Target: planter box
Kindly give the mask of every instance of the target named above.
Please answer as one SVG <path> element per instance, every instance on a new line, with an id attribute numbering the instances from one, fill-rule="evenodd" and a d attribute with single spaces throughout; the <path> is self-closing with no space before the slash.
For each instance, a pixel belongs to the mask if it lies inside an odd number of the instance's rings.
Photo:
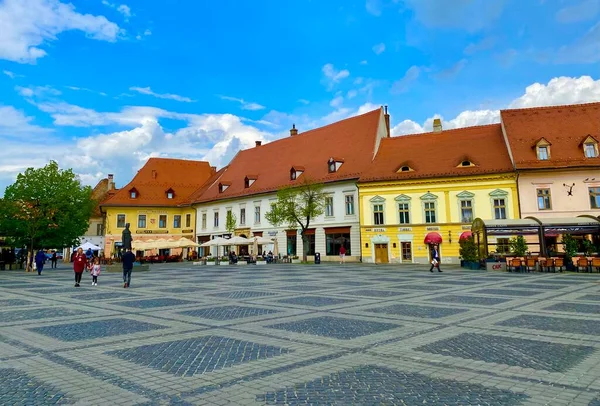
<path id="1" fill-rule="evenodd" d="M 193 264 L 191 265 L 206 265 L 206 261 L 195 261 L 191 263 Z"/>
<path id="2" fill-rule="evenodd" d="M 208 266 L 212 266 L 216 265 L 216 262 L 214 261 L 206 261 L 206 265 Z"/>
<path id="3" fill-rule="evenodd" d="M 302 263 L 302 260 L 300 259 L 292 259 L 292 263 L 294 264 L 298 264 Z"/>
<path id="4" fill-rule="evenodd" d="M 222 261 L 218 264 L 221 266 L 229 266 L 229 262 L 227 261 Z"/>
<path id="5" fill-rule="evenodd" d="M 244 265 L 244 266 L 249 264 L 245 261 L 239 261 L 235 264 L 237 265 L 241 265 L 239 266 L 243 265 Z"/>
<path id="6" fill-rule="evenodd" d="M 268 263 L 265 261 L 256 261 L 256 265 L 265 265 Z"/>

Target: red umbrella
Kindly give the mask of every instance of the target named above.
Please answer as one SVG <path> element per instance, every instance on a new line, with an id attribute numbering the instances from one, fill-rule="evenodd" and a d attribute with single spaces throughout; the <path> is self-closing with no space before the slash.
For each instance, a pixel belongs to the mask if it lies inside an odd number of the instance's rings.
<path id="1" fill-rule="evenodd" d="M 459 241 L 466 240 L 472 236 L 472 232 L 470 231 L 466 231 L 462 232 L 459 238 Z"/>
<path id="2" fill-rule="evenodd" d="M 435 232 L 431 232 L 426 235 L 424 242 L 426 244 L 438 244 L 442 243 L 442 237 L 439 233 Z"/>

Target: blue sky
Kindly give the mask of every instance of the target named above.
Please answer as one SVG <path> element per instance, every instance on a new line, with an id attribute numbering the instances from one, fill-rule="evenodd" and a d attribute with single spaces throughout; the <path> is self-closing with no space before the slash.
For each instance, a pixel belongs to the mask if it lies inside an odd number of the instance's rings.
<path id="1" fill-rule="evenodd" d="M 600 0 L 318 0 L 263 1 L 122 0 L 0 0 L 0 118 L 0 190 L 13 181 L 17 173 L 29 166 L 40 166 L 55 158 L 62 167 L 73 167 L 85 183 L 93 184 L 108 173 L 114 173 L 118 185 L 124 185 L 150 155 L 209 160 L 213 165 L 222 166 L 241 148 L 253 147 L 255 140 L 270 141 L 287 135 L 292 122 L 302 131 L 388 104 L 395 135 L 431 130 L 432 118 L 442 116 L 445 128 L 498 122 L 498 109 L 600 101 Z"/>

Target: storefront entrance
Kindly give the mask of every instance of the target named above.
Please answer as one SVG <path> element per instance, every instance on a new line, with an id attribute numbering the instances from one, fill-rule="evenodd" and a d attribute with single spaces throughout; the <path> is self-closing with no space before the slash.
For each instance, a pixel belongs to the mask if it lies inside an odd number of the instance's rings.
<path id="1" fill-rule="evenodd" d="M 388 244 L 376 244 L 374 245 L 375 253 L 375 263 L 389 263 L 388 252 Z"/>

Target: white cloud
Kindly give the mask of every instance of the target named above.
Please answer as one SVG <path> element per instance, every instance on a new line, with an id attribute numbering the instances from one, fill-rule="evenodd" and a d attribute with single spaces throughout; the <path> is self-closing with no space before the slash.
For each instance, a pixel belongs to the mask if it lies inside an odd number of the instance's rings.
<path id="1" fill-rule="evenodd" d="M 594 102 L 600 101 L 600 80 L 595 80 L 588 76 L 583 76 L 578 78 L 561 77 L 552 79 L 546 84 L 535 83 L 527 87 L 524 94 L 512 101 L 506 108 L 523 108 Z M 463 128 L 462 127 L 496 123 L 500 121 L 500 110 L 470 110 L 464 111 L 454 118 L 443 122 L 443 129 Z M 437 114 L 427 119 L 422 125 L 409 119 L 404 120 L 392 128 L 392 135 L 399 135 L 424 132 L 432 130 L 433 119 L 441 116 Z"/>
<path id="2" fill-rule="evenodd" d="M 474 32 L 490 26 L 493 21 L 500 17 L 507 0 L 458 0 L 454 1 L 444 0 L 403 0 L 403 4 L 414 12 L 416 19 L 428 28 L 441 28 L 462 29 L 470 32 Z"/>
<path id="3" fill-rule="evenodd" d="M 257 103 L 253 102 L 248 102 L 243 99 L 227 96 L 218 96 L 223 100 L 234 101 L 240 103 L 241 105 L 242 110 L 246 110 L 255 111 L 265 109 L 265 107 Z"/>
<path id="4" fill-rule="evenodd" d="M 306 105 L 310 104 L 310 101 L 305 99 L 299 99 L 298 102 L 302 104 Z"/>
<path id="5" fill-rule="evenodd" d="M 594 19 L 597 14 L 600 13 L 600 2 L 597 0 L 584 0 L 579 2 L 576 4 L 572 4 L 559 10 L 556 14 L 556 20 L 561 23 L 572 23 Z"/>
<path id="6" fill-rule="evenodd" d="M 110 2 L 106 0 L 102 0 L 102 4 L 116 10 L 124 16 L 126 21 L 132 16 L 131 8 L 128 6 L 124 4 L 120 4 L 120 5 L 114 3 L 110 3 Z"/>
<path id="7" fill-rule="evenodd" d="M 143 87 L 145 88 L 137 87 L 130 87 L 129 90 L 142 94 L 151 96 L 162 99 L 168 99 L 177 101 L 182 102 L 195 102 L 191 99 L 190 98 L 174 94 L 161 94 L 153 92 L 150 87 Z"/>
<path id="8" fill-rule="evenodd" d="M 409 87 L 413 82 L 417 80 L 420 75 L 421 69 L 417 66 L 413 65 L 406 71 L 403 77 L 399 80 L 394 82 L 391 88 L 391 93 L 396 94 L 403 93 L 407 91 Z"/>
<path id="9" fill-rule="evenodd" d="M 9 137 L 14 135 L 19 137 L 23 134 L 44 133 L 50 132 L 50 130 L 31 124 L 33 117 L 26 116 L 22 111 L 18 110 L 12 106 L 6 106 L 0 105 L 0 117 L 3 117 L 0 121 L 0 135 L 4 137 Z"/>
<path id="10" fill-rule="evenodd" d="M 492 48 L 496 45 L 497 39 L 493 37 L 486 37 L 479 41 L 474 43 L 470 43 L 464 50 L 464 54 L 468 55 L 472 55 L 476 53 L 488 50 Z"/>
<path id="11" fill-rule="evenodd" d="M 351 99 L 357 96 L 358 92 L 355 90 L 349 90 L 346 97 L 349 99 Z"/>
<path id="12" fill-rule="evenodd" d="M 109 21 L 106 17 L 77 13 L 73 5 L 63 3 L 58 0 L 4 0 L 0 5 L 0 54 L 0 58 L 21 63 L 32 63 L 46 55 L 46 51 L 41 47 L 48 41 L 56 40 L 58 34 L 66 31 L 75 30 L 82 31 L 90 38 L 105 41 L 116 41 L 120 32 L 118 25 Z"/>
<path id="13" fill-rule="evenodd" d="M 378 55 L 384 52 L 386 48 L 385 44 L 384 43 L 381 43 L 374 45 L 372 49 L 373 49 L 374 53 Z"/>
<path id="14" fill-rule="evenodd" d="M 381 0 L 366 0 L 365 7 L 368 13 L 369 13 L 375 16 L 380 16 L 382 12 L 382 7 Z"/>
<path id="15" fill-rule="evenodd" d="M 150 29 L 146 29 L 143 33 L 137 35 L 136 38 L 138 40 L 140 40 L 144 38 L 145 37 L 150 36 L 152 35 L 152 31 Z"/>
<path id="16" fill-rule="evenodd" d="M 49 86 L 38 86 L 26 87 L 16 86 L 15 89 L 22 97 L 28 98 L 37 97 L 51 96 L 55 96 L 62 95 L 60 91 Z"/>
<path id="17" fill-rule="evenodd" d="M 588 64 L 600 62 L 600 22 L 598 22 L 593 26 L 581 37 L 571 44 L 560 48 L 556 53 L 555 62 L 559 64 Z"/>
<path id="18" fill-rule="evenodd" d="M 360 63 L 360 65 L 368 65 L 368 61 L 366 60 L 362 60 Z"/>
<path id="19" fill-rule="evenodd" d="M 20 76 L 11 71 L 5 70 L 3 70 L 3 74 L 4 74 L 9 77 L 9 78 L 14 79 Z"/>
<path id="20" fill-rule="evenodd" d="M 440 79 L 450 79 L 454 77 L 460 73 L 463 70 L 467 63 L 467 59 L 462 59 L 450 67 L 441 71 L 436 74 L 436 77 Z"/>
<path id="21" fill-rule="evenodd" d="M 344 98 L 343 96 L 338 96 L 336 97 L 330 101 L 329 105 L 336 108 L 339 107 L 343 104 Z"/>
<path id="22" fill-rule="evenodd" d="M 325 77 L 324 81 L 330 91 L 337 83 L 346 78 L 349 77 L 350 73 L 347 69 L 339 70 L 335 69 L 334 64 L 329 63 L 322 66 L 322 71 Z"/>

